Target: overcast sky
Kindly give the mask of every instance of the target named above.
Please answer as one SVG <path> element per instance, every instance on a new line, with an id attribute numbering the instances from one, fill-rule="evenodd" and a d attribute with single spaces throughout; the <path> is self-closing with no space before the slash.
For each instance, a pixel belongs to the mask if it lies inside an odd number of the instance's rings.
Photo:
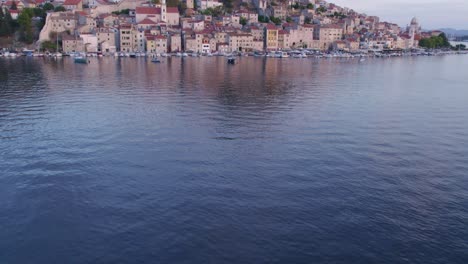
<path id="1" fill-rule="evenodd" d="M 468 29 L 468 0 L 329 0 L 328 2 L 336 4 L 343 7 L 348 7 L 360 12 L 364 12 L 368 15 L 376 15 L 384 20 L 397 23 L 402 26 L 408 25 L 412 17 L 416 16 L 424 29 L 429 29 L 444 28 L 448 27 L 458 29 Z"/>

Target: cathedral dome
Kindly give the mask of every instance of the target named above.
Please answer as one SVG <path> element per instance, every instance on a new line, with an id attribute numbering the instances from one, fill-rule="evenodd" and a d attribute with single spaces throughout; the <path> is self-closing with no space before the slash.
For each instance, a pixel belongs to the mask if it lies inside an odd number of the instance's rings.
<path id="1" fill-rule="evenodd" d="M 411 24 L 414 25 L 419 24 L 418 20 L 415 16 L 411 21 Z"/>

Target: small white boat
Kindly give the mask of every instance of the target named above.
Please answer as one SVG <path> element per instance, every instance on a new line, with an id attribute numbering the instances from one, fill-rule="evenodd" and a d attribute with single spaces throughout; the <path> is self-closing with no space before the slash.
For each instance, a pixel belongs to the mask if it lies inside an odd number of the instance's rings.
<path id="1" fill-rule="evenodd" d="M 293 53 L 292 56 L 292 58 L 302 58 L 302 55 L 299 53 Z"/>
<path id="2" fill-rule="evenodd" d="M 88 64 L 89 62 L 89 61 L 86 56 L 85 54 L 83 55 L 78 55 L 74 57 L 74 62 L 80 64 Z"/>
<path id="3" fill-rule="evenodd" d="M 182 57 L 188 57 L 188 53 L 184 53 L 186 52 L 182 53 Z"/>
<path id="4" fill-rule="evenodd" d="M 263 52 L 259 51 L 255 51 L 253 55 L 255 57 L 265 57 L 265 54 Z"/>

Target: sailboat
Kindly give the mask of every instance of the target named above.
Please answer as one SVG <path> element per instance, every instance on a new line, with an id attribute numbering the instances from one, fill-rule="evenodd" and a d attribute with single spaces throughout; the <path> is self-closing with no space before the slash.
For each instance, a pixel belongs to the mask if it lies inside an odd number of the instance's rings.
<path id="1" fill-rule="evenodd" d="M 57 58 L 60 57 L 62 57 L 62 53 L 59 52 L 58 38 L 58 34 L 57 32 L 56 41 L 56 52 L 53 56 Z"/>
<path id="2" fill-rule="evenodd" d="M 87 47 L 85 44 L 85 52 L 83 53 L 77 53 L 75 57 L 74 58 L 74 62 L 77 63 L 84 64 L 88 64 L 89 62 L 89 60 L 85 57 L 87 57 L 86 50 L 87 52 Z M 76 40 L 76 31 L 75 33 L 75 42 Z"/>

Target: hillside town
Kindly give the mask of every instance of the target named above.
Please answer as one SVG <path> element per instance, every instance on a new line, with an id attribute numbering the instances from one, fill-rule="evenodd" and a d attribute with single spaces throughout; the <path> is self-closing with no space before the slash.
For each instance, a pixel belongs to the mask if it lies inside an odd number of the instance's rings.
<path id="1" fill-rule="evenodd" d="M 184 52 L 203 54 L 242 52 L 263 52 L 305 49 L 325 51 L 360 52 L 364 50 L 410 50 L 419 47 L 419 40 L 441 35 L 441 31 L 422 32 L 418 20 L 414 17 L 407 26 L 403 28 L 396 24 L 382 21 L 377 16 L 370 16 L 320 0 L 244 0 L 237 2 L 226 0 L 219 2 L 215 0 L 183 0 L 183 2 L 160 0 L 145 1 L 139 0 L 58 0 L 51 2 L 44 0 L 3 0 L 1 7 L 4 12 L 9 12 L 13 20 L 18 18 L 22 10 L 52 4 L 56 9 L 47 13 L 44 24 L 36 42 L 36 50 L 46 49 L 44 43 L 57 45 L 49 45 L 66 54 L 79 52 L 109 54 L 128 53 L 162 54 Z"/>

